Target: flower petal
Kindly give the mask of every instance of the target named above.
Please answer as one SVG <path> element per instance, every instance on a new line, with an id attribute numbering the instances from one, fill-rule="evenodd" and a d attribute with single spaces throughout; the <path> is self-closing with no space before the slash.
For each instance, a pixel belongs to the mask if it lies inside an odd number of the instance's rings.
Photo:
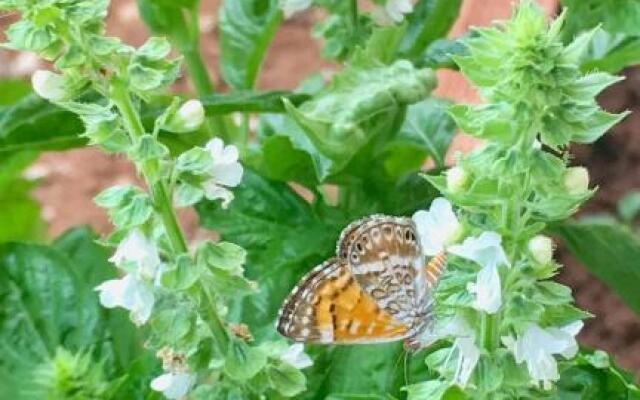
<path id="1" fill-rule="evenodd" d="M 289 364 L 293 366 L 298 369 L 303 369 L 309 367 L 313 365 L 313 361 L 304 351 L 304 345 L 301 343 L 295 343 L 288 348 L 280 357 L 280 360 Z"/>
<path id="2" fill-rule="evenodd" d="M 471 293 L 475 295 L 475 300 L 472 306 L 476 309 L 491 314 L 496 313 L 502 305 L 501 298 L 501 286 L 500 277 L 496 265 L 488 265 L 483 267 L 477 275 L 476 283 L 469 283 L 467 288 Z"/>
<path id="3" fill-rule="evenodd" d="M 423 253 L 428 256 L 433 256 L 443 251 L 446 245 L 452 242 L 457 237 L 461 230 L 461 226 L 457 219 L 450 202 L 443 198 L 437 198 L 432 202 L 429 211 L 421 210 L 415 213 L 412 218 L 415 224 Z"/>
<path id="4" fill-rule="evenodd" d="M 241 164 L 237 162 L 234 162 L 230 164 L 214 164 L 211 171 L 212 180 L 219 184 L 229 187 L 234 187 L 238 185 L 241 181 L 243 173 L 243 168 Z"/>
<path id="5" fill-rule="evenodd" d="M 228 190 L 223 187 L 218 185 L 212 180 L 204 183 L 203 188 L 205 192 L 205 197 L 210 200 L 222 199 L 222 208 L 227 208 L 229 203 L 233 200 L 234 196 L 232 192 Z"/>
<path id="6" fill-rule="evenodd" d="M 469 237 L 460 245 L 454 245 L 449 247 L 449 252 L 458 256 L 475 262 L 483 267 L 487 266 L 510 265 L 501 244 L 502 238 L 498 233 L 490 231 L 485 231 L 478 237 Z"/>

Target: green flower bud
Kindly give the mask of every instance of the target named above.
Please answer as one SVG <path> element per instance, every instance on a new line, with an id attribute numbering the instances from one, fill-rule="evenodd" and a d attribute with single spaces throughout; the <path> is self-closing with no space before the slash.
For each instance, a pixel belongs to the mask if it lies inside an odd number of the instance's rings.
<path id="1" fill-rule="evenodd" d="M 537 235 L 528 241 L 528 249 L 531 255 L 535 261 L 543 265 L 545 265 L 551 262 L 553 257 L 554 245 L 552 239 L 547 236 L 543 235 Z"/>
<path id="2" fill-rule="evenodd" d="M 468 175 L 464 168 L 459 166 L 455 166 L 446 171 L 446 178 L 447 188 L 450 192 L 455 193 L 459 193 L 466 185 L 468 179 Z"/>
<path id="3" fill-rule="evenodd" d="M 587 169 L 583 167 L 570 167 L 565 171 L 563 179 L 565 187 L 568 193 L 572 195 L 578 195 L 582 194 L 588 190 L 589 180 L 589 174 Z"/>
<path id="4" fill-rule="evenodd" d="M 63 76 L 46 70 L 37 70 L 32 76 L 32 85 L 35 92 L 42 98 L 52 101 L 60 101 L 65 99 L 67 95 L 65 87 L 65 81 Z"/>

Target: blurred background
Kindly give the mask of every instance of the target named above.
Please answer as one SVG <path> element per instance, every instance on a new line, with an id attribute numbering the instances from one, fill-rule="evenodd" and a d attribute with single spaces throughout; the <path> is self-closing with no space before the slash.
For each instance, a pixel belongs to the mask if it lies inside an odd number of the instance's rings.
<path id="1" fill-rule="evenodd" d="M 32 194 L 42 206 L 41 210 L 48 237 L 55 237 L 74 225 L 87 224 L 100 233 L 108 233 L 111 228 L 104 211 L 93 205 L 92 198 L 105 187 L 135 181 L 136 177 L 133 168 L 126 160 L 88 148 L 55 153 L 48 152 L 26 171 L 26 177 L 38 182 Z M 599 99 L 602 106 L 613 113 L 631 109 L 632 114 L 594 145 L 571 148 L 575 165 L 585 165 L 590 171 L 593 185 L 600 187 L 598 193 L 581 211 L 582 215 L 615 213 L 620 199 L 635 189 L 640 189 L 640 73 L 640 69 L 630 68 L 623 72 L 627 79 L 606 90 Z M 578 305 L 597 316 L 588 321 L 580 336 L 584 345 L 602 348 L 612 353 L 621 366 L 630 369 L 640 376 L 640 319 L 600 281 L 590 275 L 559 243 L 558 255 L 566 266 L 558 279 L 573 288 Z M 315 10 L 288 19 L 279 31 L 271 47 L 258 84 L 259 89 L 291 89 L 312 72 L 320 69 L 330 74 L 335 66 L 321 59 L 319 44 L 310 37 L 310 28 L 321 16 Z M 511 14 L 512 0 L 464 0 L 461 13 L 449 36 L 456 37 L 473 26 L 489 25 L 494 20 L 506 18 Z M 149 34 L 139 17 L 135 0 L 113 0 L 108 25 L 110 33 L 136 46 L 142 44 Z M 220 4 L 217 0 L 202 1 L 203 12 L 200 29 L 202 34 L 202 49 L 214 81 L 223 86 L 216 67 L 218 58 L 216 10 Z M 0 78 L 29 78 L 33 71 L 42 66 L 35 55 L 26 53 L 16 54 L 0 49 Z M 479 102 L 477 95 L 455 71 L 441 71 L 439 75 L 439 84 L 435 95 L 461 102 Z M 198 227 L 196 214 L 187 212 L 180 216 L 184 227 L 191 240 L 213 235 Z M 468 151 L 478 144 L 460 132 L 450 150 L 449 160 L 456 151 Z M 555 15 L 560 7 L 556 0 L 537 0 L 549 15 Z M 15 19 L 8 15 L 0 18 L 0 31 Z M 186 89 L 187 82 L 183 79 L 177 84 Z"/>

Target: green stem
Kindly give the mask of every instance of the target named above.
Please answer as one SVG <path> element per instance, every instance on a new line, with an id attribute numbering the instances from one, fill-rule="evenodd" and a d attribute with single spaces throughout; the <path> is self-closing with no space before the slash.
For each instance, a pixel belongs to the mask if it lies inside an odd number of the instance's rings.
<path id="1" fill-rule="evenodd" d="M 499 326 L 499 314 L 492 314 L 482 313 L 481 326 L 482 331 L 481 338 L 482 347 L 490 351 L 491 351 L 498 347 L 498 334 L 497 330 Z"/>
<path id="2" fill-rule="evenodd" d="M 197 45 L 187 49 L 183 49 L 182 53 L 184 57 L 185 63 L 194 88 L 198 96 L 202 97 L 215 92 L 214 87 L 205 64 L 202 57 Z"/>
<path id="3" fill-rule="evenodd" d="M 349 13 L 351 18 L 352 30 L 352 35 L 355 39 L 357 37 L 359 29 L 358 6 L 358 0 L 351 0 L 350 2 Z"/>
<path id="4" fill-rule="evenodd" d="M 187 245 L 178 223 L 170 200 L 163 182 L 157 182 L 153 183 L 149 178 L 149 173 L 142 166 L 142 173 L 147 183 L 151 190 L 154 202 L 162 219 L 166 231 L 173 249 L 177 253 L 184 253 L 188 251 Z M 130 96 L 122 84 L 115 82 L 112 87 L 112 97 L 123 118 L 125 125 L 133 140 L 135 141 L 145 134 L 145 130 L 139 115 L 134 106 Z"/>
<path id="5" fill-rule="evenodd" d="M 160 182 L 152 183 L 143 167 L 141 171 L 147 183 L 151 190 L 155 206 L 161 217 L 165 230 L 169 239 L 173 250 L 178 254 L 188 252 L 187 244 L 182 231 L 179 225 L 168 193 L 164 183 Z M 145 131 L 138 113 L 135 108 L 125 86 L 118 82 L 114 82 L 111 89 L 111 97 L 122 116 L 126 127 L 134 142 L 144 135 Z M 204 292 L 208 303 L 205 309 L 209 317 L 210 327 L 215 338 L 221 349 L 227 349 L 229 342 L 229 336 L 222 320 L 216 312 L 214 308 L 215 304 L 209 292 L 206 287 L 201 286 L 201 290 Z"/>

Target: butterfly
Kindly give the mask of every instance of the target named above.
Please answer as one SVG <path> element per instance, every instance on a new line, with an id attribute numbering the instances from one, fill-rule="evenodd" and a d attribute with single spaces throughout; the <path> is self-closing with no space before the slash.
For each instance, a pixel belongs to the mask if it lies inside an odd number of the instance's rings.
<path id="1" fill-rule="evenodd" d="M 419 346 L 419 336 L 433 324 L 433 292 L 447 264 L 444 253 L 436 255 L 426 263 L 422 253 L 416 228 L 412 220 L 407 218 L 373 215 L 350 224 L 342 232 L 337 244 L 336 255 L 311 270 L 292 291 L 279 311 L 276 327 L 281 334 L 298 342 L 329 344 L 354 344 L 379 343 L 404 340 L 406 350 L 416 350 Z"/>

